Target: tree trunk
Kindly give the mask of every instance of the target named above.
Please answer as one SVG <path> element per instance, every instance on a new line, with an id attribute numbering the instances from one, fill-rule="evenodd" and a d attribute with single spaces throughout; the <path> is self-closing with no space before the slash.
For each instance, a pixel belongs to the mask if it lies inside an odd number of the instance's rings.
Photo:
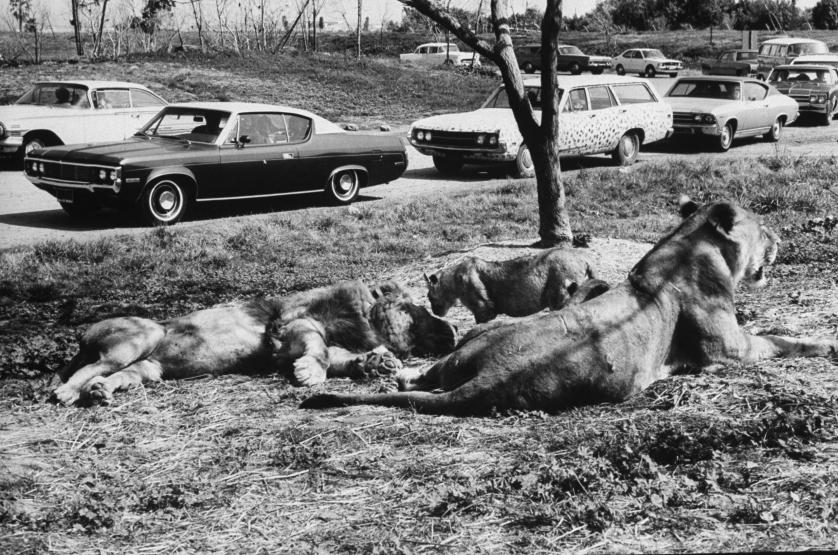
<path id="1" fill-rule="evenodd" d="M 80 24 L 78 17 L 78 0 L 72 0 L 71 4 L 72 16 L 74 31 L 74 39 L 78 56 L 83 56 L 84 54 L 83 46 L 81 37 Z"/>
<path id="2" fill-rule="evenodd" d="M 101 16 L 99 25 L 97 33 L 96 41 L 94 47 L 94 56 L 97 56 L 101 47 L 102 36 L 105 22 L 106 18 L 106 11 L 109 0 L 103 0 Z"/>
<path id="3" fill-rule="evenodd" d="M 362 0 L 358 0 L 357 7 L 357 20 L 356 39 L 357 43 L 356 48 L 356 57 L 359 61 L 361 58 L 361 36 L 362 14 Z"/>

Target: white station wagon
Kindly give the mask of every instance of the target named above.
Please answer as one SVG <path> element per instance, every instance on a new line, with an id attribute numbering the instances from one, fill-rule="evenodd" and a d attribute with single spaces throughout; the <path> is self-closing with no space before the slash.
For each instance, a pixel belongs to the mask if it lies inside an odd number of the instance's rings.
<path id="1" fill-rule="evenodd" d="M 0 106 L 0 154 L 16 154 L 22 156 L 36 148 L 66 144 L 104 142 L 124 139 L 131 136 L 151 119 L 167 102 L 144 86 L 135 83 L 108 81 L 49 81 L 37 83 L 13 104 L 8 106 Z"/>
<path id="2" fill-rule="evenodd" d="M 577 76 L 562 76 L 560 80 L 560 145 L 562 155 L 586 155 L 610 153 L 620 165 L 630 165 L 636 160 L 641 145 L 669 137 L 673 132 L 672 111 L 668 104 L 662 102 L 654 88 L 646 79 L 609 75 L 581 75 Z M 496 163 L 509 165 L 517 177 L 529 177 L 534 175 L 533 163 L 508 103 L 505 90 L 502 85 L 494 91 L 480 109 L 470 112 L 439 115 L 416 121 L 410 126 L 409 141 L 420 153 L 433 156 L 434 165 L 441 173 L 454 174 L 466 163 Z M 540 79 L 524 80 L 525 90 L 539 120 L 541 115 L 541 96 Z"/>
<path id="3" fill-rule="evenodd" d="M 469 66 L 480 67 L 481 63 L 480 56 L 474 52 L 461 52 L 457 44 L 451 43 L 427 43 L 418 46 L 413 53 L 404 54 L 400 54 L 400 62 L 422 65 L 437 65 L 450 64 L 462 66 Z"/>

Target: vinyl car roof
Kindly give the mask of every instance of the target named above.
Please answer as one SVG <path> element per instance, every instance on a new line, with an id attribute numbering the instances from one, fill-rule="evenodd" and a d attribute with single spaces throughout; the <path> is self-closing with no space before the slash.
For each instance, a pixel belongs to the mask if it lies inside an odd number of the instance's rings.
<path id="1" fill-rule="evenodd" d="M 753 82 L 763 84 L 766 82 L 755 78 L 730 76 L 712 75 L 697 75 L 695 76 L 685 76 L 678 78 L 678 81 L 684 80 L 687 81 L 710 81 L 715 82 L 719 81 L 734 82 Z"/>
<path id="2" fill-rule="evenodd" d="M 131 82 L 113 81 L 83 80 L 41 80 L 34 83 L 35 85 L 58 84 L 82 86 L 89 88 L 140 88 L 146 90 L 150 90 L 146 86 L 136 83 Z"/>

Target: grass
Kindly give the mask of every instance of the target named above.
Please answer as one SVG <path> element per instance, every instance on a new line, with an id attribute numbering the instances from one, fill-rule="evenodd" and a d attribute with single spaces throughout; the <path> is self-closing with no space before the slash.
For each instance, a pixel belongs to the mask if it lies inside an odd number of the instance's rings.
<path id="1" fill-rule="evenodd" d="M 300 552 L 673 551 L 774 550 L 835 547 L 838 488 L 834 473 L 838 420 L 835 367 L 818 359 L 770 362 L 666 379 L 622 404 L 585 407 L 554 416 L 537 413 L 508 413 L 486 418 L 431 417 L 406 411 L 368 408 L 303 413 L 295 406 L 312 391 L 292 388 L 283 376 L 223 378 L 168 382 L 123 393 L 111 407 L 69 409 L 46 403 L 50 373 L 73 352 L 75 335 L 92 322 L 111 315 L 132 314 L 160 318 L 250 295 L 286 293 L 350 277 L 416 279 L 417 265 L 477 243 L 531 237 L 536 224 L 534 183 L 511 181 L 476 193 L 359 205 L 339 210 L 318 208 L 196 228 L 153 229 L 143 236 L 110 238 L 87 243 L 53 242 L 0 252 L 0 550 L 5 552 L 242 551 Z M 759 211 L 781 235 L 783 245 L 770 288 L 742 295 L 737 312 L 749 330 L 780 328 L 791 334 L 835 334 L 835 275 L 838 247 L 827 216 L 838 213 L 833 177 L 838 159 L 768 158 L 757 161 L 710 161 L 637 165 L 629 171 L 584 171 L 566 182 L 575 230 L 598 236 L 654 242 L 675 222 L 674 201 L 682 191 L 701 201 L 726 197 Z M 377 389 L 378 384 L 352 384 L 338 379 L 319 390 Z"/>

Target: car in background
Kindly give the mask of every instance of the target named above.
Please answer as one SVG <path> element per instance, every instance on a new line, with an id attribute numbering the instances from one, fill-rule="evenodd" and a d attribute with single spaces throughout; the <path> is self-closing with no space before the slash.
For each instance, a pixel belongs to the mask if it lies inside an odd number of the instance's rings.
<path id="1" fill-rule="evenodd" d="M 775 66 L 789 64 L 795 58 L 802 55 L 816 55 L 829 54 L 828 46 L 822 41 L 808 38 L 790 37 L 779 37 L 764 41 L 759 48 L 758 59 L 759 65 L 757 73 L 758 78 L 764 80 Z"/>
<path id="2" fill-rule="evenodd" d="M 668 58 L 658 49 L 633 48 L 625 51 L 618 56 L 612 59 L 612 66 L 618 75 L 623 75 L 627 73 L 636 73 L 651 78 L 660 73 L 668 74 L 671 77 L 676 77 L 679 71 L 684 70 L 683 62 Z"/>
<path id="3" fill-rule="evenodd" d="M 167 104 L 165 100 L 144 86 L 134 83 L 111 81 L 73 81 L 45 81 L 36 83 L 12 105 L 0 106 L 0 154 L 16 154 L 21 158 L 29 151 L 47 146 L 122 140 L 132 135 L 145 124 Z"/>
<path id="4" fill-rule="evenodd" d="M 672 116 L 670 107 L 660 99 L 653 86 L 644 79 L 610 75 L 594 76 L 562 76 L 559 89 L 560 149 L 562 155 L 590 155 L 609 152 L 619 165 L 628 165 L 636 161 L 641 145 L 663 139 L 672 133 Z M 530 177 L 534 175 L 533 162 L 508 103 L 505 87 L 499 86 L 478 109 L 470 112 L 438 115 L 416 121 L 410 126 L 409 141 L 420 153 L 432 156 L 435 167 L 443 174 L 455 174 L 467 163 L 507 165 L 516 177 Z M 525 91 L 538 119 L 541 115 L 541 79 L 529 78 L 524 81 Z"/>
<path id="5" fill-rule="evenodd" d="M 600 74 L 611 66 L 611 57 L 584 54 L 578 47 L 571 45 L 557 45 L 557 71 L 568 71 L 576 76 L 584 71 L 589 71 L 593 74 Z M 532 43 L 515 49 L 519 67 L 527 74 L 541 69 L 541 44 Z"/>
<path id="6" fill-rule="evenodd" d="M 838 68 L 838 54 L 821 54 L 817 55 L 805 55 L 796 57 L 791 61 L 791 65 L 806 64 L 815 64 L 832 66 Z"/>
<path id="7" fill-rule="evenodd" d="M 665 99 L 671 105 L 673 112 L 673 123 L 676 135 L 700 137 L 712 143 L 719 151 L 727 151 L 735 138 L 761 135 L 769 141 L 779 141 L 784 126 L 795 121 L 798 114 L 798 107 L 796 102 L 773 87 L 757 79 L 719 76 L 697 76 L 679 78 L 667 93 Z"/>
<path id="8" fill-rule="evenodd" d="M 431 66 L 447 64 L 462 66 L 468 66 L 481 67 L 480 56 L 474 52 L 461 52 L 456 43 L 428 43 L 420 45 L 415 49 L 413 53 L 404 54 L 400 54 L 400 62 Z"/>
<path id="9" fill-rule="evenodd" d="M 758 65 L 757 57 L 758 51 L 754 50 L 730 50 L 723 52 L 713 63 L 702 64 L 702 73 L 710 75 L 724 75 L 747 76 L 757 73 Z"/>
<path id="10" fill-rule="evenodd" d="M 405 140 L 396 136 L 348 133 L 333 123 L 308 111 L 273 105 L 226 102 L 170 104 L 128 140 L 96 145 L 62 146 L 29 151 L 24 161 L 24 174 L 36 186 L 54 196 L 65 211 L 74 216 L 91 216 L 103 205 L 136 213 L 145 224 L 168 225 L 178 222 L 195 203 L 226 203 L 242 199 L 267 199 L 309 193 L 324 193 L 335 204 L 349 204 L 355 199 L 360 188 L 391 181 L 402 175 L 407 165 Z"/>
<path id="11" fill-rule="evenodd" d="M 780 92 L 793 98 L 797 103 L 801 114 L 809 114 L 817 116 L 823 124 L 830 125 L 833 119 L 838 112 L 838 68 L 832 66 L 811 64 L 793 64 L 777 66 L 773 69 L 767 81 Z"/>

